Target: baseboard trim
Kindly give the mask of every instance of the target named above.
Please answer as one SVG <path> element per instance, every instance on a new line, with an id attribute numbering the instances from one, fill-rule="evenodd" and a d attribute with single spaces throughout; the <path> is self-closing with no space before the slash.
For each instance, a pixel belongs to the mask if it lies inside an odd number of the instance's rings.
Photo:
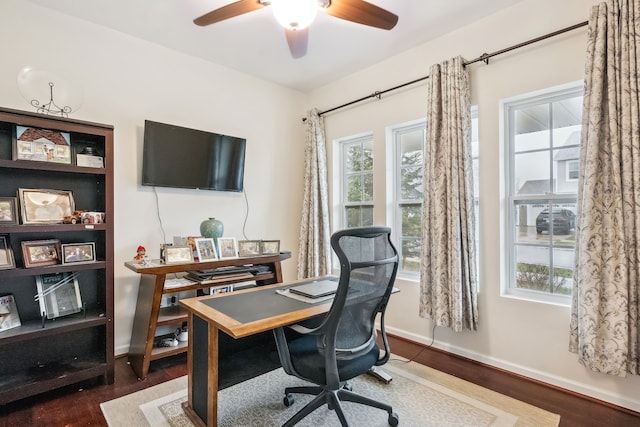
<path id="1" fill-rule="evenodd" d="M 512 364 L 505 361 L 470 351 L 466 349 L 437 342 L 433 342 L 426 337 L 387 326 L 386 331 L 388 335 L 447 355 L 472 363 L 487 369 L 502 373 L 566 393 L 634 415 L 640 416 L 640 401 L 626 398 L 612 394 L 585 384 L 572 381 L 559 377 L 550 375 L 519 365 Z"/>

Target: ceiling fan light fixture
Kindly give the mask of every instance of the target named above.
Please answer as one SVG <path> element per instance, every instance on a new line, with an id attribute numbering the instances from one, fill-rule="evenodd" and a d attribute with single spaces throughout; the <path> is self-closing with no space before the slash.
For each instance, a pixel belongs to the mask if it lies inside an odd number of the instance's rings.
<path id="1" fill-rule="evenodd" d="M 318 8 L 318 0 L 272 0 L 271 5 L 275 18 L 284 28 L 295 31 L 296 30 L 301 30 L 308 27 L 314 21 Z"/>

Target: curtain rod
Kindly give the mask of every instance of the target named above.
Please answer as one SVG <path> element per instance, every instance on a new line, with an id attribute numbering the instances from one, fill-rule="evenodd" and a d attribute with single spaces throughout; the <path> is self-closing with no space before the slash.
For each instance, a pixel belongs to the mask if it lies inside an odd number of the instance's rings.
<path id="1" fill-rule="evenodd" d="M 462 65 L 466 66 L 481 61 L 488 65 L 489 59 L 495 56 L 541 41 L 588 25 L 588 21 L 585 21 L 535 38 L 491 53 L 485 53 L 474 59 L 466 62 Z M 427 79 L 430 77 L 428 75 L 381 91 L 377 91 L 371 94 L 349 102 L 318 113 L 321 116 L 328 113 L 344 108 L 371 98 L 375 98 L 380 99 L 383 94 L 402 88 Z M 303 122 L 306 121 L 306 118 L 302 118 Z"/>

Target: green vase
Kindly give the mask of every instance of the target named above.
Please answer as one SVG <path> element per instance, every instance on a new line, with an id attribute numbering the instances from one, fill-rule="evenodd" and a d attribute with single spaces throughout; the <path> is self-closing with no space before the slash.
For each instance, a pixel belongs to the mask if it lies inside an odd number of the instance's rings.
<path id="1" fill-rule="evenodd" d="M 221 221 L 214 218 L 210 218 L 203 221 L 200 226 L 200 234 L 204 237 L 209 238 L 213 238 L 215 243 L 218 244 L 216 239 L 223 236 L 224 226 Z"/>

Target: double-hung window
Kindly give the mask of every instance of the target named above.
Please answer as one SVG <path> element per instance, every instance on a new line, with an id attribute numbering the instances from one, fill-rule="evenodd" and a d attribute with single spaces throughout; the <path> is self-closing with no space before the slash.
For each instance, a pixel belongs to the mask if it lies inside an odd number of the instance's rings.
<path id="1" fill-rule="evenodd" d="M 572 290 L 575 241 L 576 209 L 578 184 L 583 92 L 582 85 L 575 84 L 567 87 L 557 88 L 531 95 L 527 95 L 503 102 L 507 160 L 505 164 L 507 199 L 507 248 L 508 282 L 504 289 L 505 293 L 537 300 L 562 303 L 567 303 Z"/>
<path id="2" fill-rule="evenodd" d="M 422 121 L 410 123 L 392 129 L 392 136 L 394 144 L 396 169 L 395 178 L 395 196 L 396 200 L 395 207 L 395 238 L 400 258 L 399 272 L 418 275 L 420 266 L 422 226 L 423 184 L 423 171 L 426 131 L 426 121 Z"/>
<path id="3" fill-rule="evenodd" d="M 342 200 L 343 213 L 342 213 L 343 227 L 349 228 L 373 225 L 373 212 L 374 208 L 373 185 L 373 135 L 366 135 L 342 141 L 342 163 L 341 167 L 343 176 Z"/>
<path id="4" fill-rule="evenodd" d="M 396 245 L 400 258 L 399 270 L 402 274 L 418 277 L 420 266 L 422 238 L 423 175 L 426 135 L 426 120 L 420 120 L 391 127 L 391 137 L 393 144 L 395 162 L 394 184 L 395 208 L 393 225 Z M 472 157 L 474 180 L 474 200 L 476 220 L 476 238 L 478 234 L 478 123 L 477 108 L 473 107 L 471 111 L 472 127 Z"/>

